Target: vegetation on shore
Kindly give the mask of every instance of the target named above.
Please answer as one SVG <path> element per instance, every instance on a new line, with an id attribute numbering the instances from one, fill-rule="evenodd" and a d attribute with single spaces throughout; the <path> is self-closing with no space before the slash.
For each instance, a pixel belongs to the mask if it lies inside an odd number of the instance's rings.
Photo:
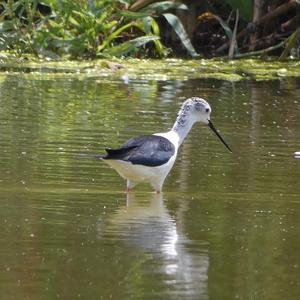
<path id="1" fill-rule="evenodd" d="M 6 51 L 20 55 L 28 53 L 44 58 L 59 59 L 63 56 L 74 58 L 132 57 L 203 56 L 209 57 L 218 56 L 227 56 L 231 58 L 259 55 L 277 55 L 283 58 L 290 56 L 299 57 L 300 31 L 300 4 L 298 0 L 230 0 L 222 1 L 216 0 L 194 1 L 116 0 L 64 0 L 60 1 L 54 0 L 7 0 L 0 3 L 0 51 Z"/>
<path id="2" fill-rule="evenodd" d="M 300 61 L 290 60 L 287 61 L 254 59 L 249 59 L 230 60 L 217 58 L 211 59 L 175 59 L 171 58 L 159 59 L 119 59 L 121 58 L 85 60 L 81 61 L 64 59 L 59 61 L 41 59 L 30 56 L 23 56 L 19 58 L 14 55 L 9 55 L 0 52 L 0 74 L 7 75 L 21 74 L 27 77 L 60 78 L 76 78 L 80 79 L 93 78 L 101 78 L 101 81 L 108 80 L 121 80 L 127 83 L 133 80 L 183 80 L 201 78 L 206 78 L 219 79 L 231 81 L 237 81 L 250 79 L 259 80 L 272 80 L 280 78 L 300 78 Z"/>

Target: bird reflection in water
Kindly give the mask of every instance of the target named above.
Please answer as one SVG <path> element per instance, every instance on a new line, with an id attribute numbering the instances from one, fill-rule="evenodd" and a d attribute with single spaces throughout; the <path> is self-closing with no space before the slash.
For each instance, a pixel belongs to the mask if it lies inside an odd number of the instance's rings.
<path id="1" fill-rule="evenodd" d="M 128 246 L 140 249 L 152 254 L 150 264 L 154 264 L 155 273 L 159 272 L 163 275 L 164 281 L 170 291 L 182 293 L 191 296 L 207 295 L 207 278 L 209 264 L 208 245 L 205 241 L 193 241 L 188 239 L 182 232 L 182 228 L 178 228 L 176 221 L 170 214 L 164 203 L 162 194 L 151 194 L 150 199 L 140 198 L 132 193 L 128 193 L 126 207 L 120 207 L 114 215 L 107 216 L 107 220 L 103 220 L 98 223 L 98 237 L 102 239 L 108 236 L 116 240 L 120 240 Z M 148 271 L 152 268 L 150 265 Z"/>

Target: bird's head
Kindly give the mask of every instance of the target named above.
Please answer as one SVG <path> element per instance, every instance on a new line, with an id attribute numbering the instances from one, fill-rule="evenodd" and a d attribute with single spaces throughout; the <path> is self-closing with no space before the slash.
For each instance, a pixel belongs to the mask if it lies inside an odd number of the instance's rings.
<path id="1" fill-rule="evenodd" d="M 183 118 L 180 118 L 184 121 L 186 119 L 192 119 L 193 122 L 200 122 L 205 124 L 209 126 L 210 128 L 218 137 L 227 148 L 228 150 L 232 152 L 232 151 L 228 145 L 221 136 L 214 126 L 211 120 L 210 119 L 211 112 L 211 108 L 208 102 L 202 98 L 198 97 L 191 97 L 186 100 L 182 105 L 181 109 L 179 113 Z"/>
<path id="2" fill-rule="evenodd" d="M 201 122 L 205 124 L 209 124 L 210 116 L 211 112 L 211 108 L 208 102 L 205 100 L 201 98 L 197 97 L 191 97 L 193 98 L 188 98 L 182 105 L 181 111 L 180 114 L 185 114 L 188 118 L 192 118 L 194 122 Z"/>

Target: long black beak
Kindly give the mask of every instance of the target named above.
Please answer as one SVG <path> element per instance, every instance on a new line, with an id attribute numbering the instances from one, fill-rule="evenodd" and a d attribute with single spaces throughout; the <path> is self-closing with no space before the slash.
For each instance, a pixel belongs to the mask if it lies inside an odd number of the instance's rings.
<path id="1" fill-rule="evenodd" d="M 232 151 L 228 144 L 227 144 L 219 133 L 214 126 L 213 124 L 209 119 L 208 124 L 208 125 L 210 128 L 218 137 L 230 152 L 232 152 Z"/>

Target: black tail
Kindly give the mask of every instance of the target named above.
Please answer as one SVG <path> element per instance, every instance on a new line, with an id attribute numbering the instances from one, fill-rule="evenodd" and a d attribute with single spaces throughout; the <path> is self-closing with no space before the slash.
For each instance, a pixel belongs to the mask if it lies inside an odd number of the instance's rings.
<path id="1" fill-rule="evenodd" d="M 129 155 L 130 151 L 136 148 L 136 146 L 131 146 L 127 147 L 123 147 L 116 149 L 106 149 L 104 150 L 108 153 L 101 158 L 105 159 L 123 159 Z"/>

